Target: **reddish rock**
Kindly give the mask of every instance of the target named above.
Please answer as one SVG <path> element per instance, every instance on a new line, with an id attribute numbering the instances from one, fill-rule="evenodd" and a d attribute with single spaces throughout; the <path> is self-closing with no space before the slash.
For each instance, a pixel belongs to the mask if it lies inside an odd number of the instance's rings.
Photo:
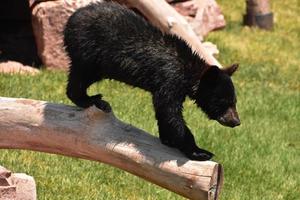
<path id="1" fill-rule="evenodd" d="M 34 180 L 32 177 L 22 173 L 12 173 L 8 170 L 3 167 L 0 166 L 0 200 L 35 200 L 37 199 L 36 190 L 36 185 Z"/>
<path id="2" fill-rule="evenodd" d="M 9 178 L 11 176 L 11 172 L 5 168 L 1 166 L 0 167 L 0 200 L 16 200 L 16 186 L 12 186 L 10 181 Z"/>
<path id="3" fill-rule="evenodd" d="M 55 0 L 28 0 L 29 5 L 30 7 L 34 6 L 34 5 L 44 1 L 57 1 Z"/>
<path id="4" fill-rule="evenodd" d="M 1 186 L 0 184 L 0 200 L 17 200 L 16 190 L 16 186 Z"/>
<path id="5" fill-rule="evenodd" d="M 10 177 L 12 184 L 12 185 L 16 186 L 16 188 L 17 200 L 35 200 L 37 199 L 36 190 L 36 184 L 33 178 L 33 177 L 27 175 L 23 173 L 15 173 Z"/>
<path id="6" fill-rule="evenodd" d="M 10 171 L 5 168 L 1 166 L 0 167 L 0 177 L 4 177 L 7 178 L 11 176 L 11 171 Z"/>
<path id="7" fill-rule="evenodd" d="M 0 185 L 3 186 L 10 186 L 10 184 L 7 178 L 0 176 Z"/>
<path id="8" fill-rule="evenodd" d="M 198 9 L 197 3 L 196 5 L 195 1 L 185 1 L 187 2 L 175 3 L 173 6 L 176 10 L 178 12 L 182 15 L 184 16 L 188 16 L 195 17 Z"/>
<path id="9" fill-rule="evenodd" d="M 224 28 L 226 24 L 226 22 L 220 8 L 216 2 L 215 0 L 191 0 L 189 1 L 174 4 L 172 4 L 177 11 L 186 17 L 187 21 L 190 23 L 194 30 L 201 40 L 202 40 L 203 36 L 205 36 L 210 32 L 214 30 Z"/>
<path id="10" fill-rule="evenodd" d="M 38 50 L 38 54 L 42 61 L 42 62 L 46 67 L 58 69 L 67 69 L 68 63 L 69 61 L 64 50 L 63 45 L 63 29 L 66 22 L 70 15 L 77 9 L 90 3 L 90 2 L 101 1 L 99 0 L 62 0 L 48 1 L 30 0 L 30 4 L 33 6 L 32 11 L 32 23 Z"/>

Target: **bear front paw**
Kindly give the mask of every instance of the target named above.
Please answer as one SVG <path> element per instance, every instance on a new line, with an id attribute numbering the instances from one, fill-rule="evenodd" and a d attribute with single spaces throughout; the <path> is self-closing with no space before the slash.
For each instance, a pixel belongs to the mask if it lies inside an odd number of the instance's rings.
<path id="1" fill-rule="evenodd" d="M 203 161 L 210 160 L 214 155 L 214 154 L 210 152 L 203 149 L 198 148 L 195 144 L 188 144 L 190 145 L 184 144 L 179 144 L 173 140 L 169 138 L 164 137 L 160 137 L 161 143 L 170 147 L 179 149 L 182 152 L 190 159 L 192 160 Z"/>
<path id="2" fill-rule="evenodd" d="M 196 148 L 186 150 L 182 150 L 182 151 L 188 158 L 192 160 L 203 161 L 210 160 L 214 155 L 214 154 L 208 151 L 201 149 L 197 147 L 194 147 Z"/>
<path id="3" fill-rule="evenodd" d="M 112 109 L 109 103 L 101 99 L 102 96 L 100 95 L 96 95 L 91 97 L 92 99 L 93 104 L 99 109 L 105 112 L 106 113 L 108 113 L 112 111 Z"/>

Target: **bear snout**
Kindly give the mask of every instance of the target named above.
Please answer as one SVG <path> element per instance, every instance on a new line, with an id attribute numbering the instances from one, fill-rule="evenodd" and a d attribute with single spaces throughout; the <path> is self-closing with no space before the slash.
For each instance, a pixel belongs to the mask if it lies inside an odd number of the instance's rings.
<path id="1" fill-rule="evenodd" d="M 219 123 L 225 126 L 231 127 L 232 128 L 240 125 L 241 123 L 237 112 L 235 107 L 230 107 L 225 113 L 224 115 L 220 116 L 217 120 Z"/>

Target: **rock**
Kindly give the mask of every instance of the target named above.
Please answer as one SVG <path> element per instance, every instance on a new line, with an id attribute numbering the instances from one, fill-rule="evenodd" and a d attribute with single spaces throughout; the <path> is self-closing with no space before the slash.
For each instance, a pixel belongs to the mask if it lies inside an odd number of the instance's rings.
<path id="1" fill-rule="evenodd" d="M 11 176 L 11 171 L 10 171 L 5 168 L 1 166 L 0 167 L 0 177 L 4 177 L 7 178 Z"/>
<path id="2" fill-rule="evenodd" d="M 1 166 L 0 167 L 0 200 L 16 200 L 16 186 L 12 186 L 10 181 L 9 178 L 11 176 L 11 172 L 5 168 Z"/>
<path id="3" fill-rule="evenodd" d="M 49 1 L 49 0 L 28 0 L 29 4 L 30 7 L 32 7 L 37 4 L 44 1 Z M 52 0 L 52 1 L 55 1 L 55 0 Z M 51 1 L 51 0 L 50 0 Z"/>
<path id="4" fill-rule="evenodd" d="M 15 74 L 13 73 L 26 74 L 34 75 L 40 72 L 39 71 L 39 70 L 29 66 L 24 65 L 21 63 L 13 61 L 8 61 L 6 62 L 0 62 L 0 73 L 4 73 Z M 1 173 L 5 173 L 3 172 L 1 172 L 1 167 L 0 169 L 0 175 L 1 177 Z"/>
<path id="5" fill-rule="evenodd" d="M 66 22 L 69 17 L 75 10 L 92 2 L 100 1 L 102 0 L 61 0 L 49 1 L 29 0 L 32 6 L 32 23 L 38 50 L 38 54 L 42 61 L 45 66 L 49 68 L 56 69 L 62 69 L 66 70 L 69 62 L 69 60 L 64 50 L 63 45 L 63 29 Z"/>
<path id="6" fill-rule="evenodd" d="M 10 186 L 10 184 L 7 178 L 0 176 L 0 185 L 3 186 Z"/>
<path id="7" fill-rule="evenodd" d="M 12 173 L 8 170 L 3 167 L 0 166 L 0 200 L 35 200 L 37 199 L 36 190 L 36 185 L 34 180 L 33 177 L 27 175 L 22 173 Z"/>
<path id="8" fill-rule="evenodd" d="M 196 0 L 197 5 L 198 3 L 198 8 L 197 13 L 195 17 L 195 19 L 191 24 L 197 34 L 202 34 L 200 35 L 205 36 L 211 31 L 223 28 L 226 26 L 226 22 L 224 17 L 219 6 L 218 5 L 215 0 L 204 0 L 206 1 L 200 0 Z"/>
<path id="9" fill-rule="evenodd" d="M 215 0 L 191 0 L 189 1 L 172 4 L 175 9 L 180 13 L 185 16 L 187 20 L 191 25 L 196 34 L 198 35 L 201 40 L 210 32 L 214 30 L 223 28 L 226 26 L 226 22 L 224 17 L 219 6 L 218 5 Z"/>
<path id="10" fill-rule="evenodd" d="M 195 17 L 198 9 L 197 3 L 196 5 L 195 1 L 185 1 L 187 2 L 176 3 L 172 6 L 176 9 L 177 13 L 178 11 L 181 15 L 186 16 Z"/>
<path id="11" fill-rule="evenodd" d="M 0 200 L 17 200 L 17 197 L 16 186 L 1 186 L 0 184 Z"/>
<path id="12" fill-rule="evenodd" d="M 17 200 L 35 200 L 37 199 L 36 190 L 36 184 L 33 178 L 33 177 L 27 175 L 23 173 L 15 173 L 10 177 L 12 184 L 16 186 Z"/>

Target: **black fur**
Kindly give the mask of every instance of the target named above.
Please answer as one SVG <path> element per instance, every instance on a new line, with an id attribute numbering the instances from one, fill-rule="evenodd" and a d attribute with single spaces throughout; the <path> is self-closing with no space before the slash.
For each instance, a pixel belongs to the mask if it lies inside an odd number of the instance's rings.
<path id="1" fill-rule="evenodd" d="M 214 66 L 210 66 L 200 59 L 183 40 L 173 35 L 165 34 L 131 11 L 115 3 L 95 3 L 79 9 L 70 17 L 65 28 L 64 35 L 65 46 L 71 61 L 67 91 L 67 96 L 77 105 L 85 108 L 94 104 L 108 113 L 110 109 L 109 104 L 102 100 L 100 95 L 88 96 L 86 90 L 93 83 L 106 78 L 118 80 L 133 86 L 142 88 L 152 93 L 153 97 L 153 103 L 158 123 L 161 142 L 169 146 L 178 148 L 191 159 L 200 160 L 209 160 L 214 154 L 197 147 L 193 136 L 182 116 L 182 105 L 187 95 L 194 100 L 211 119 L 216 119 L 225 112 L 229 106 L 235 105 L 235 97 L 233 85 L 228 74 Z"/>

